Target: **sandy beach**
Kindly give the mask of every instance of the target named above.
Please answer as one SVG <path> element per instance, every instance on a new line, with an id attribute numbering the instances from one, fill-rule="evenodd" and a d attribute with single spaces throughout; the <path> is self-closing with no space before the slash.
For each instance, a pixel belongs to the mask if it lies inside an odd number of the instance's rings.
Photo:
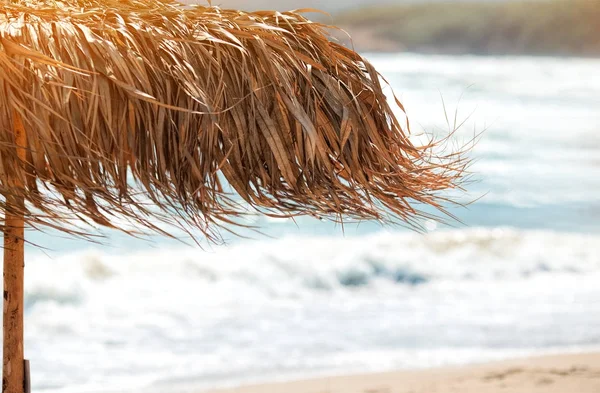
<path id="1" fill-rule="evenodd" d="M 408 371 L 322 378 L 282 383 L 257 385 L 234 389 L 211 391 L 210 393 L 383 393 L 449 393 L 453 392 L 468 393 L 534 393 L 538 392 L 551 393 L 600 393 L 600 353 L 585 353 L 529 358 L 470 366 L 413 371 Z"/>

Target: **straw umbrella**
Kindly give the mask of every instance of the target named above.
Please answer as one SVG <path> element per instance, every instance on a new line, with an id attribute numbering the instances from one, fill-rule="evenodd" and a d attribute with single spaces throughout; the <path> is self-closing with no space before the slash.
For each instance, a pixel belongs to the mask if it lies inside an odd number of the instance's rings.
<path id="1" fill-rule="evenodd" d="M 136 224 L 140 232 L 171 236 L 162 224 L 175 225 L 187 231 L 200 230 L 209 240 L 219 241 L 219 228 L 230 230 L 249 207 L 262 213 L 281 216 L 310 215 L 334 220 L 351 219 L 399 220 L 416 226 L 421 213 L 411 206 L 416 203 L 440 207 L 439 191 L 456 187 L 466 164 L 461 155 L 435 156 L 436 143 L 416 147 L 395 115 L 383 91 L 379 74 L 362 56 L 331 41 L 322 25 L 310 22 L 298 13 L 259 12 L 251 13 L 208 7 L 185 7 L 169 0 L 27 0 L 2 2 L 0 10 L 0 186 L 4 239 L 4 331 L 3 392 L 20 393 L 24 390 L 23 330 L 24 228 L 51 228 L 86 237 L 77 227 L 82 220 L 117 229 L 122 219 Z"/>

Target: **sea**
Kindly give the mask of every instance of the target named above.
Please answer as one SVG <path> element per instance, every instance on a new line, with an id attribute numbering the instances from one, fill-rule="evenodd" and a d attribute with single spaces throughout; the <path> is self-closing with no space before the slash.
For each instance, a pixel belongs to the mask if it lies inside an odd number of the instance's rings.
<path id="1" fill-rule="evenodd" d="M 96 243 L 70 239 L 56 233 L 29 232 L 26 267 L 25 354 L 30 361 L 33 391 L 48 393 L 123 392 L 196 392 L 203 389 L 320 376 L 456 365 L 541 354 L 599 350 L 600 341 L 600 59 L 529 57 L 440 56 L 405 54 L 366 54 L 405 106 L 414 134 L 445 136 L 458 127 L 451 140 L 456 147 L 477 139 L 472 151 L 473 164 L 466 191 L 455 195 L 465 206 L 446 206 L 457 219 L 446 226 L 430 220 L 422 222 L 425 232 L 367 222 L 337 225 L 305 217 L 294 220 L 253 217 L 251 222 L 262 230 L 228 238 L 226 245 L 195 244 L 150 237 L 136 240 L 110 231 Z"/>

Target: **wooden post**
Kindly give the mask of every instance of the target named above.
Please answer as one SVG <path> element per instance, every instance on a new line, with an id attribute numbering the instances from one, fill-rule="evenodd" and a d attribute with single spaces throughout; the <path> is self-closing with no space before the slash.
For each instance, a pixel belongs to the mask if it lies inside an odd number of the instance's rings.
<path id="1" fill-rule="evenodd" d="M 24 201 L 23 196 L 6 195 L 7 205 L 15 207 L 16 214 L 5 213 L 4 244 L 4 289 L 3 296 L 4 300 L 3 315 L 3 368 L 2 393 L 24 393 L 25 389 L 24 333 L 23 315 L 24 310 L 24 219 L 23 215 Z M 26 162 L 26 135 L 22 119 L 19 113 L 13 111 L 13 125 L 18 157 L 22 162 Z M 12 186 L 17 190 L 24 187 L 21 179 L 12 179 Z"/>

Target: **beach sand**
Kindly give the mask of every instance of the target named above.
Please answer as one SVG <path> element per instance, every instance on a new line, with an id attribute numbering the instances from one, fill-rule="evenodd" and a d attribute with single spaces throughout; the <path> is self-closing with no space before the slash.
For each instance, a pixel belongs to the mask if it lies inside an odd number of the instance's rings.
<path id="1" fill-rule="evenodd" d="M 217 393 L 450 393 L 454 392 L 471 393 L 600 393 L 600 353 L 587 353 L 539 357 L 462 367 L 346 376 L 313 379 L 301 381 L 250 386 L 235 389 L 211 391 Z"/>

